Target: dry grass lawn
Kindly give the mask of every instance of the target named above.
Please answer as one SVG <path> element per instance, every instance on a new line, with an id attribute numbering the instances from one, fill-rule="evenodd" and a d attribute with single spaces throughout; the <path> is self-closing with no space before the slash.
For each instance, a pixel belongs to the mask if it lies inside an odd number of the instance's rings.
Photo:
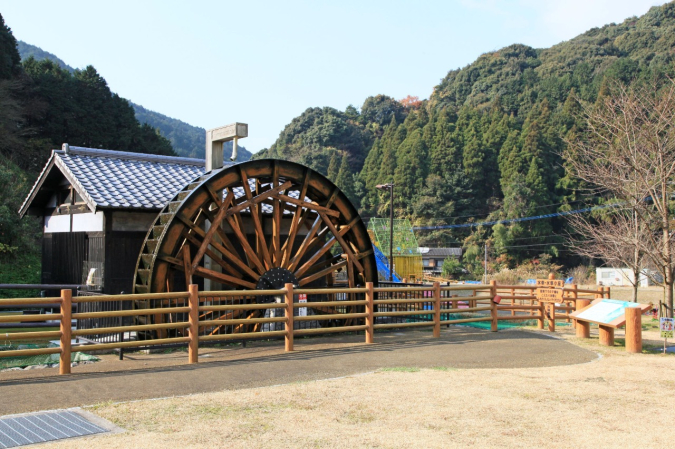
<path id="1" fill-rule="evenodd" d="M 54 443 L 53 447 L 270 447 L 491 447 L 671 447 L 675 438 L 673 415 L 675 408 L 675 356 L 646 354 L 628 355 L 619 348 L 604 349 L 589 340 L 583 346 L 601 353 L 600 359 L 588 364 L 549 368 L 462 370 L 445 367 L 431 370 L 408 367 L 337 379 L 147 401 L 99 405 L 89 409 L 125 429 L 126 433 Z"/>

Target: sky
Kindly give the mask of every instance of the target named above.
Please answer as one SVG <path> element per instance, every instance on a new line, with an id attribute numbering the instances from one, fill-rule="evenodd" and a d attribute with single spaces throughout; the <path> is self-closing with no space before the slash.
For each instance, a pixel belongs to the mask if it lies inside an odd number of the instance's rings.
<path id="1" fill-rule="evenodd" d="M 399 99 L 409 95 L 427 98 L 448 72 L 473 62 L 479 55 L 517 42 L 537 48 L 548 47 L 596 27 L 644 14 L 652 6 L 666 3 L 656 0 L 474 0 L 400 1 L 396 0 L 228 1 L 119 0 L 111 1 L 0 0 L 0 12 L 17 38 L 54 54 L 75 68 L 93 65 L 116 93 L 144 107 L 207 129 L 235 122 L 249 123 L 249 137 L 239 143 L 254 153 L 273 144 L 285 126 L 307 108 L 329 106 L 343 111 L 350 104 L 359 108 L 368 96 L 383 94 Z"/>

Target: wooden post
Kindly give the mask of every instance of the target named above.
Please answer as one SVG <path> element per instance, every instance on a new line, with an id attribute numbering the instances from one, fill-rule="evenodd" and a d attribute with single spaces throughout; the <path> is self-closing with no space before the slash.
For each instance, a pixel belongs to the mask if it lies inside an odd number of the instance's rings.
<path id="1" fill-rule="evenodd" d="M 608 299 L 610 298 L 610 287 L 608 286 L 606 287 L 605 288 L 606 295 L 604 297 Z"/>
<path id="2" fill-rule="evenodd" d="M 555 302 L 551 302 L 549 308 L 548 329 L 551 332 L 555 332 L 555 317 L 556 309 Z"/>
<path id="3" fill-rule="evenodd" d="M 571 286 L 573 290 L 572 293 L 572 297 L 574 301 L 574 311 L 579 310 L 579 307 L 577 306 L 578 296 L 578 285 L 576 284 L 572 284 Z M 578 323 L 576 320 L 572 320 L 573 328 L 575 328 L 575 330 Z M 568 314 L 571 313 L 568 310 Z"/>
<path id="4" fill-rule="evenodd" d="M 590 338 L 590 323 L 581 321 L 575 320 L 576 326 L 576 338 Z M 578 299 L 575 302 L 575 310 L 580 310 L 586 307 L 590 304 L 590 300 L 586 299 Z"/>
<path id="5" fill-rule="evenodd" d="M 538 329 L 543 330 L 544 328 L 544 320 L 546 315 L 546 311 L 545 304 L 544 302 L 539 301 L 539 312 L 538 325 Z"/>
<path id="6" fill-rule="evenodd" d="M 607 346 L 614 346 L 614 328 L 607 326 L 599 325 L 599 344 Z"/>
<path id="7" fill-rule="evenodd" d="M 372 282 L 367 282 L 366 285 L 367 290 L 366 295 L 366 314 L 367 314 L 365 319 L 367 328 L 365 332 L 366 336 L 365 344 L 370 344 L 374 343 L 374 287 Z"/>
<path id="8" fill-rule="evenodd" d="M 61 336 L 60 341 L 60 347 L 61 351 L 60 355 L 59 374 L 71 374 L 71 329 L 72 325 L 71 321 L 72 317 L 72 291 L 69 289 L 63 289 L 61 292 L 61 301 L 60 312 L 61 316 L 60 327 Z"/>
<path id="9" fill-rule="evenodd" d="M 550 332 L 555 332 L 555 315 L 556 313 L 555 302 L 551 302 L 550 305 L 549 310 L 550 308 L 550 314 L 548 322 L 548 327 Z M 549 280 L 553 280 L 556 278 L 555 277 L 554 273 L 549 273 L 548 278 Z"/>
<path id="10" fill-rule="evenodd" d="M 440 314 L 441 306 L 441 287 L 439 282 L 434 282 L 433 286 L 434 290 L 433 296 L 434 302 L 434 317 L 433 338 L 440 338 L 440 326 L 441 312 Z"/>
<path id="11" fill-rule="evenodd" d="M 642 338 L 641 315 L 641 309 L 630 307 L 625 309 L 626 324 L 625 329 L 625 343 L 626 351 L 630 353 L 642 353 Z"/>
<path id="12" fill-rule="evenodd" d="M 514 308 L 516 304 L 515 293 L 515 289 L 512 288 L 511 291 L 511 296 L 512 296 L 511 300 L 511 304 Z M 515 309 L 512 309 L 511 311 L 511 315 L 515 317 L 516 313 Z"/>
<path id="13" fill-rule="evenodd" d="M 494 301 L 495 296 L 497 295 L 496 280 L 491 280 L 490 283 L 491 288 L 490 289 L 490 293 L 491 298 L 490 302 L 491 306 L 491 332 L 498 332 L 498 320 L 497 305 Z"/>
<path id="14" fill-rule="evenodd" d="M 293 316 L 294 318 L 294 309 L 293 305 L 294 299 L 294 285 L 291 283 L 286 283 L 285 286 L 286 293 L 285 294 L 285 305 L 286 303 L 285 314 L 286 319 L 285 326 L 285 330 L 286 334 L 285 339 L 285 351 L 289 352 L 293 351 L 294 323 Z"/>
<path id="15" fill-rule="evenodd" d="M 188 300 L 190 309 L 189 314 L 189 336 L 190 340 L 188 346 L 189 363 L 198 363 L 199 327 L 199 306 L 198 285 L 194 284 L 189 284 L 189 296 Z"/>

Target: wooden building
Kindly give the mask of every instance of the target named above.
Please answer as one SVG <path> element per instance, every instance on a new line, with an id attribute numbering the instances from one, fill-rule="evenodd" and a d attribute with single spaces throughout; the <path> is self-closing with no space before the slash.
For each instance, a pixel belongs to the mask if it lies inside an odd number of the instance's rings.
<path id="1" fill-rule="evenodd" d="M 41 217 L 43 225 L 42 264 L 42 284 L 85 284 L 106 294 L 131 293 L 137 258 L 146 234 L 159 212 L 175 194 L 192 180 L 204 173 L 204 160 L 75 147 L 64 144 L 63 150 L 54 150 L 19 212 L 21 216 L 27 214 Z"/>
<path id="2" fill-rule="evenodd" d="M 462 248 L 436 248 L 420 247 L 419 251 L 422 257 L 422 263 L 425 274 L 429 274 L 435 276 L 440 276 L 442 273 L 442 267 L 444 260 L 451 257 L 453 258 L 460 259 L 462 255 Z"/>

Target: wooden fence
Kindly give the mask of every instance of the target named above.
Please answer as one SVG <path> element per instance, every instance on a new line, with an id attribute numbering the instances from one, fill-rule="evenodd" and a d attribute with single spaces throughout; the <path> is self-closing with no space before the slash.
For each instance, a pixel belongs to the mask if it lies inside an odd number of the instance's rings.
<path id="1" fill-rule="evenodd" d="M 189 363 L 197 363 L 200 343 L 228 340 L 246 340 L 258 338 L 284 338 L 286 351 L 292 351 L 295 336 L 364 331 L 366 343 L 374 343 L 376 330 L 413 327 L 429 327 L 433 329 L 433 337 L 440 337 L 442 325 L 489 322 L 491 331 L 498 331 L 498 321 L 537 320 L 539 329 L 544 329 L 546 320 L 550 331 L 555 331 L 555 320 L 570 320 L 569 314 L 577 308 L 577 302 L 586 304 L 589 299 L 609 297 L 609 287 L 600 287 L 595 290 L 578 289 L 576 284 L 564 289 L 563 302 L 558 305 L 537 301 L 535 294 L 536 286 L 499 285 L 493 280 L 490 285 L 464 285 L 442 286 L 437 282 L 430 286 L 382 287 L 375 288 L 372 283 L 360 288 L 296 289 L 291 283 L 279 290 L 217 291 L 199 292 L 196 285 L 191 285 L 188 292 L 72 297 L 71 290 L 61 290 L 59 314 L 23 315 L 0 315 L 0 322 L 9 323 L 52 321 L 59 323 L 59 331 L 0 333 L 0 344 L 8 341 L 59 340 L 59 347 L 0 351 L 0 357 L 19 357 L 60 353 L 59 374 L 70 374 L 72 353 L 174 344 L 187 344 Z M 154 317 L 154 324 L 131 323 L 126 325 L 72 330 L 72 320 L 95 319 L 113 317 Z M 70 339 L 105 334 L 134 334 L 145 333 L 146 338 L 129 341 L 73 346 Z M 145 306 L 132 309 L 95 312 L 77 312 L 77 304 L 111 301 L 131 301 Z M 20 308 L 44 302 L 44 298 L 0 299 L 0 306 Z M 280 302 L 246 303 L 227 302 L 227 298 L 258 297 L 276 298 Z M 307 327 L 300 324 L 308 322 L 331 322 L 331 327 Z M 321 299 L 308 302 L 297 301 L 300 295 Z M 299 313 L 299 309 L 320 311 L 311 315 Z M 240 313 L 253 311 L 261 312 L 244 318 Z M 281 309 L 284 316 L 264 312 Z M 224 332 L 207 332 L 203 329 L 228 329 Z M 259 331 L 267 325 L 266 332 Z M 284 326 L 277 331 L 277 324 Z"/>

